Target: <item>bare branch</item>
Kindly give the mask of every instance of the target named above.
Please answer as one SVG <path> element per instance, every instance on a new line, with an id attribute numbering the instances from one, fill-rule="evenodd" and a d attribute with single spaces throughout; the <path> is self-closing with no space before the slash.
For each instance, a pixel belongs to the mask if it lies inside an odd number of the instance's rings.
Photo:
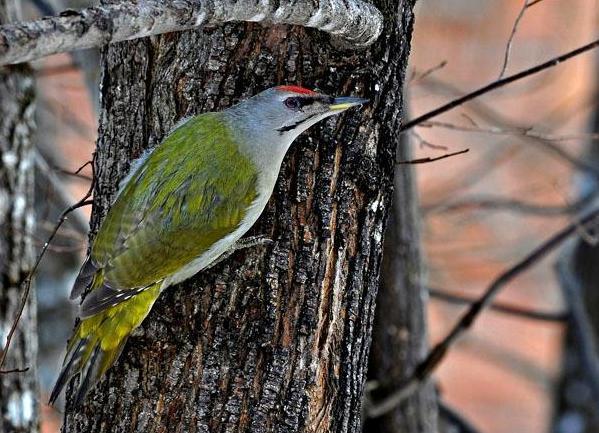
<path id="1" fill-rule="evenodd" d="M 412 85 L 424 79 L 430 75 L 440 70 L 445 67 L 448 63 L 445 59 L 438 64 L 426 70 L 419 74 L 416 70 L 413 71 L 409 80 L 408 79 L 408 84 Z"/>
<path id="2" fill-rule="evenodd" d="M 475 124 L 471 126 L 465 126 L 447 122 L 437 121 L 426 121 L 417 126 L 422 127 L 438 127 L 458 131 L 471 132 L 498 135 L 514 135 L 527 137 L 545 141 L 558 142 L 581 140 L 590 140 L 599 141 L 599 134 L 595 133 L 577 133 L 561 134 L 557 135 L 553 134 L 547 134 L 535 131 L 530 127 L 510 127 L 506 128 L 494 127 L 482 127 Z M 471 118 L 467 118 L 471 123 L 474 122 Z"/>
<path id="3" fill-rule="evenodd" d="M 141 0 L 137 2 L 128 1 L 84 9 L 78 11 L 68 10 L 57 16 L 44 18 L 39 20 L 5 25 L 0 27 L 0 65 L 25 62 L 52 54 L 86 48 L 99 47 L 115 42 L 236 21 L 259 22 L 270 24 L 289 24 L 315 28 L 335 36 L 347 42 L 348 47 L 363 47 L 372 44 L 382 32 L 383 17 L 376 7 L 361 0 L 321 0 L 313 2 L 282 2 L 238 0 L 181 0 L 176 2 L 157 0 Z"/>
<path id="4" fill-rule="evenodd" d="M 565 61 L 598 47 L 599 43 L 599 39 L 540 64 L 499 80 L 494 81 L 472 92 L 451 101 L 408 122 L 401 126 L 400 132 L 410 129 L 428 120 L 453 109 L 471 100 L 511 83 L 530 76 L 555 66 Z"/>
<path id="5" fill-rule="evenodd" d="M 505 303 L 496 302 L 491 304 L 489 308 L 494 311 L 522 318 L 533 320 L 553 322 L 565 322 L 568 317 L 568 312 L 545 312 Z M 444 290 L 429 288 L 428 291 L 431 297 L 454 304 L 463 305 L 471 304 L 477 301 L 476 297 L 469 296 L 461 294 L 451 293 Z"/>
<path id="6" fill-rule="evenodd" d="M 439 416 L 456 429 L 457 433 L 480 433 L 477 429 L 457 411 L 449 406 L 443 401 L 439 401 Z"/>
<path id="7" fill-rule="evenodd" d="M 7 374 L 22 373 L 27 372 L 30 368 L 28 367 L 24 367 L 26 368 L 17 368 L 6 370 L 0 370 L 0 374 Z"/>
<path id="8" fill-rule="evenodd" d="M 506 45 L 502 67 L 499 74 L 498 79 L 501 79 L 504 75 L 508 65 L 509 59 L 514 38 L 517 32 L 519 24 L 528 8 L 544 0 L 524 0 L 524 3 L 521 9 L 514 22 L 508 41 Z"/>
<path id="9" fill-rule="evenodd" d="M 523 17 L 528 7 L 528 0 L 524 0 L 524 3 L 520 11 L 515 20 L 509 37 L 506 45 L 503 62 L 498 78 L 501 79 L 504 75 L 508 65 L 509 59 L 514 38 L 518 28 L 519 24 Z"/>
<path id="10" fill-rule="evenodd" d="M 74 201 L 66 187 L 56 175 L 49 163 L 39 151 L 40 150 L 34 149 L 34 158 L 36 167 L 41 175 L 51 188 L 52 192 L 58 196 L 60 202 L 59 207 L 65 206 Z M 87 233 L 89 226 L 86 215 L 80 211 L 75 211 L 72 216 L 73 216 L 72 220 L 77 229 L 82 233 Z M 79 171 L 77 171 L 73 176 L 80 176 Z M 80 168 L 83 169 L 87 164 L 86 164 Z"/>
<path id="11" fill-rule="evenodd" d="M 418 144 L 421 148 L 426 147 L 436 150 L 444 150 L 444 151 L 448 150 L 447 146 L 434 144 L 426 140 L 415 131 L 410 131 L 410 135 L 416 140 Z"/>
<path id="12" fill-rule="evenodd" d="M 59 229 L 66 220 L 69 214 L 81 207 L 93 204 L 93 200 L 87 200 L 93 194 L 94 182 L 92 182 L 88 191 L 78 202 L 70 206 L 62 212 L 53 230 L 41 250 L 31 270 L 21 285 L 23 292 L 18 310 L 16 316 L 8 333 L 4 347 L 0 355 L 0 373 L 1 369 L 4 364 L 12 339 L 24 310 L 31 288 L 32 281 L 43 258 L 51 243 L 57 234 Z M 94 178 L 93 167 L 92 163 L 92 178 Z"/>
<path id="13" fill-rule="evenodd" d="M 444 154 L 440 156 L 434 157 L 426 157 L 415 159 L 404 161 L 397 161 L 396 164 L 418 164 L 434 162 L 440 160 L 467 153 L 470 149 L 465 149 L 458 151 Z"/>
<path id="14" fill-rule="evenodd" d="M 594 190 L 585 196 L 580 198 L 573 203 L 564 205 L 544 205 L 527 202 L 515 199 L 491 195 L 487 196 L 475 196 L 459 198 L 448 202 L 421 207 L 424 214 L 444 212 L 450 212 L 461 211 L 469 209 L 476 209 L 509 211 L 538 216 L 547 217 L 559 217 L 581 211 L 599 195 L 599 190 Z"/>
<path id="15" fill-rule="evenodd" d="M 414 372 L 404 385 L 370 408 L 367 414 L 371 417 L 379 417 L 389 412 L 399 405 L 425 382 L 445 357 L 448 351 L 460 336 L 470 328 L 483 310 L 491 304 L 498 292 L 516 277 L 546 256 L 564 241 L 583 227 L 595 226 L 599 221 L 599 209 L 596 209 L 564 228 L 535 249 L 523 259 L 497 277 L 478 300 L 464 313 L 446 337 L 432 349 L 422 363 L 417 366 Z"/>

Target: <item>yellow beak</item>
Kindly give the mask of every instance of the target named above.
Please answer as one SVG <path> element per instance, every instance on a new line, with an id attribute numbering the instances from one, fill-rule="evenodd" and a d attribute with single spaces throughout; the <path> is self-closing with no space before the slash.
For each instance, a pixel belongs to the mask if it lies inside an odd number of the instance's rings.
<path id="1" fill-rule="evenodd" d="M 330 111 L 342 111 L 355 106 L 362 105 L 370 101 L 368 99 L 352 97 L 339 97 L 334 99 L 332 104 L 328 106 Z"/>

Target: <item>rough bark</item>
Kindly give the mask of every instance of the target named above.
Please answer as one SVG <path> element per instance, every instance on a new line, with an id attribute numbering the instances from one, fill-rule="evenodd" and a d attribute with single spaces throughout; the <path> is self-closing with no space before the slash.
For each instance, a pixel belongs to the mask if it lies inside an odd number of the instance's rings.
<path id="1" fill-rule="evenodd" d="M 360 414 L 386 217 L 392 193 L 394 162 L 402 104 L 402 87 L 413 19 L 412 2 L 383 0 L 376 3 L 385 17 L 385 33 L 373 47 L 359 52 L 339 50 L 326 34 L 298 27 L 238 24 L 111 45 L 104 53 L 100 129 L 96 161 L 97 179 L 92 225 L 96 230 L 130 161 L 149 145 L 157 144 L 182 116 L 213 110 L 219 110 L 275 84 L 296 83 L 338 95 L 363 95 L 373 100 L 368 107 L 325 122 L 297 140 L 287 156 L 272 200 L 251 233 L 268 235 L 275 243 L 271 246 L 239 251 L 226 261 L 163 294 L 136 335 L 130 338 L 120 359 L 80 409 L 75 409 L 69 396 L 63 432 L 189 432 L 357 432 L 361 426 Z"/>
<path id="2" fill-rule="evenodd" d="M 397 388 L 406 380 L 426 354 L 427 343 L 425 270 L 421 248 L 418 204 L 413 168 L 409 165 L 397 166 L 395 173 L 393 203 L 385 235 L 384 252 L 381 273 L 381 283 L 378 293 L 368 377 L 378 385 L 371 398 Z M 437 433 L 437 399 L 433 384 L 429 383 L 389 414 L 366 421 L 364 433 Z M 403 139 L 398 149 L 397 160 L 410 160 L 412 153 L 407 139 Z"/>
<path id="3" fill-rule="evenodd" d="M 99 47 L 110 43 L 235 21 L 264 22 L 270 24 L 292 24 L 315 28 L 336 36 L 353 46 L 367 46 L 376 40 L 380 34 L 383 19 L 379 11 L 370 4 L 359 0 L 321 0 L 285 3 L 277 1 L 272 3 L 268 0 L 257 2 L 245 0 L 181 0 L 174 2 L 166 2 L 159 0 L 141 0 L 137 2 L 125 1 L 106 6 L 94 7 L 78 11 L 68 10 L 55 17 L 49 17 L 36 21 L 0 26 L 0 65 L 27 61 L 51 54 L 85 48 Z"/>
<path id="4" fill-rule="evenodd" d="M 27 66 L 0 68 L 0 344 L 4 345 L 19 306 L 22 292 L 22 283 L 32 266 L 32 254 L 31 235 L 34 223 L 33 208 L 33 165 L 32 143 L 34 104 L 34 82 Z M 30 296 L 26 305 L 19 326 L 13 336 L 2 370 L 30 368 L 26 372 L 0 373 L 0 432 L 36 432 L 38 428 L 37 383 L 36 378 L 37 333 L 34 296 Z M 0 23 L 15 18 L 15 3 L 9 0 L 0 0 Z"/>

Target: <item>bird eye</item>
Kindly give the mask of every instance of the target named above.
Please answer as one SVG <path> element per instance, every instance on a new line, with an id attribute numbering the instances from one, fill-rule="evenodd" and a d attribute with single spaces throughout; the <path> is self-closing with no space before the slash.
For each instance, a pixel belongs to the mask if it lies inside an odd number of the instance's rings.
<path id="1" fill-rule="evenodd" d="M 285 99 L 284 103 L 286 107 L 292 110 L 297 111 L 301 108 L 301 104 L 299 100 L 297 98 L 291 97 L 286 99 Z"/>

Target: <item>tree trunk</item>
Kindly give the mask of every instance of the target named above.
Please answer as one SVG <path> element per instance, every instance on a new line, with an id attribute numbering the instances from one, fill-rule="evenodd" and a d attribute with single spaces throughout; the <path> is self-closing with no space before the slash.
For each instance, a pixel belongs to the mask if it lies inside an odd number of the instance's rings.
<path id="1" fill-rule="evenodd" d="M 0 68 L 0 344 L 4 345 L 19 306 L 22 293 L 22 283 L 29 273 L 32 263 L 31 235 L 33 231 L 33 165 L 32 143 L 34 107 L 34 83 L 28 66 Z M 3 366 L 2 371 L 28 368 L 27 372 L 0 373 L 0 432 L 38 432 L 38 414 L 36 370 L 37 350 L 36 308 L 33 294 L 28 300 Z M 10 0 L 0 0 L 0 22 L 14 21 L 18 4 Z"/>
<path id="2" fill-rule="evenodd" d="M 420 361 L 425 357 L 427 348 L 426 294 L 423 259 L 421 249 L 418 203 L 413 168 L 409 165 L 399 165 L 395 172 L 393 203 L 385 236 L 384 254 L 381 272 L 381 283 L 378 293 L 368 376 L 378 387 L 373 391 L 372 397 L 397 389 L 408 377 Z M 389 414 L 366 422 L 364 433 L 437 433 L 437 399 L 433 384 L 429 383 Z M 410 160 L 413 156 L 405 133 L 398 149 L 397 159 L 401 161 Z"/>
<path id="3" fill-rule="evenodd" d="M 599 348 L 599 268 L 599 245 L 590 243 L 582 237 L 570 242 L 564 250 L 558 266 L 560 280 L 570 313 L 564 344 L 564 353 L 562 363 L 562 375 L 557 386 L 555 411 L 552 430 L 556 433 L 594 433 L 599 431 Z M 580 173 L 578 182 L 582 187 L 580 197 L 599 189 L 599 179 L 588 173 Z M 585 159 L 595 166 L 599 166 L 599 145 L 593 142 Z M 599 130 L 599 112 L 595 120 L 594 131 Z M 588 207 L 599 205 L 599 200 L 595 199 Z M 596 238 L 598 233 L 591 234 Z"/>
<path id="4" fill-rule="evenodd" d="M 358 432 L 375 299 L 378 286 L 385 221 L 391 199 L 395 151 L 402 104 L 402 87 L 413 19 L 412 2 L 399 0 L 377 4 L 386 18 L 384 35 L 369 50 L 343 51 L 322 33 L 297 27 L 235 24 L 117 44 L 104 51 L 100 129 L 96 160 L 97 179 L 92 225 L 95 231 L 108 208 L 129 161 L 148 146 L 157 144 L 181 117 L 201 112 L 220 110 L 275 84 L 296 83 L 335 95 L 357 94 L 373 99 L 363 111 L 353 111 L 319 125 L 295 142 L 285 161 L 273 198 L 251 233 L 264 234 L 274 240 L 274 245 L 236 252 L 230 259 L 163 294 L 138 332 L 128 342 L 120 359 L 79 410 L 74 407 L 69 396 L 63 432 L 350 432 Z"/>

